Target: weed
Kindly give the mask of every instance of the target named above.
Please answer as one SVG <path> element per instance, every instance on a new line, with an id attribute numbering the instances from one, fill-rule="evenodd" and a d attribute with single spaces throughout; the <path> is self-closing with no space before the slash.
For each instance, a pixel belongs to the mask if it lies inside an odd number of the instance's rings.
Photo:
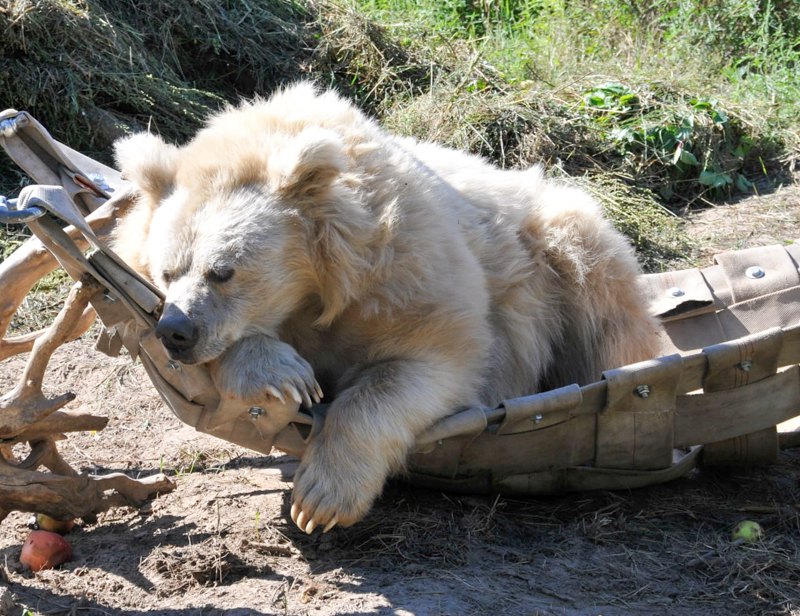
<path id="1" fill-rule="evenodd" d="M 177 477 L 181 477 L 194 473 L 216 473 L 224 471 L 230 458 L 230 450 L 224 447 L 198 447 L 194 444 L 190 443 L 181 447 L 175 452 L 169 455 L 161 454 L 159 458 L 159 472 L 163 474 L 172 474 Z"/>
<path id="2" fill-rule="evenodd" d="M 751 193 L 754 185 L 744 174 L 751 155 L 753 141 L 719 104 L 717 100 L 700 97 L 694 97 L 666 106 L 656 99 L 643 102 L 643 97 L 624 84 L 612 83 L 589 88 L 583 94 L 582 106 L 603 137 L 610 142 L 623 163 L 633 168 L 639 178 L 645 177 L 648 167 L 656 167 L 648 172 L 657 177 L 660 185 L 655 186 L 664 200 L 670 202 L 678 190 L 677 185 L 683 193 L 694 191 L 698 196 L 711 192 L 712 198 L 725 198 L 736 192 Z"/>

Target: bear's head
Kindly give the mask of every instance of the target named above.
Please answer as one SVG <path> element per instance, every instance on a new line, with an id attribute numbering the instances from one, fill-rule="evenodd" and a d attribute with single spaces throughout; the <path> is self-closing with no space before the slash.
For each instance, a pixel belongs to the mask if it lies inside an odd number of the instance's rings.
<path id="1" fill-rule="evenodd" d="M 376 227 L 360 202 L 355 177 L 348 172 L 348 159 L 342 137 L 321 126 L 295 126 L 285 131 L 254 115 L 258 105 L 251 104 L 219 115 L 187 145 L 177 148 L 150 134 L 137 134 L 116 143 L 117 160 L 124 176 L 138 186 L 140 198 L 132 214 L 120 224 L 114 246 L 120 254 L 166 292 L 166 303 L 156 331 L 172 358 L 185 363 L 209 362 L 237 340 L 256 333 L 277 336 L 278 329 L 294 312 L 311 304 L 319 307 L 317 322 L 329 325 L 353 299 L 370 267 L 369 245 Z"/>

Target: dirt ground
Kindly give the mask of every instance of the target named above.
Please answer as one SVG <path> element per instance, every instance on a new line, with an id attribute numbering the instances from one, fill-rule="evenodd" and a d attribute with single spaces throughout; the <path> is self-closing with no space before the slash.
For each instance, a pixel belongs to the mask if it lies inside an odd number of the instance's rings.
<path id="1" fill-rule="evenodd" d="M 283 455 L 260 456 L 184 427 L 163 405 L 138 364 L 97 354 L 89 336 L 60 349 L 51 364 L 49 387 L 54 391 L 73 390 L 79 398 L 73 403 L 110 416 L 109 426 L 99 434 L 75 434 L 60 446 L 66 458 L 84 472 L 122 471 L 139 477 L 165 471 L 178 486 L 137 511 L 115 509 L 68 534 L 76 557 L 60 569 L 31 574 L 19 566 L 20 548 L 28 532 L 28 515 L 13 514 L 0 524 L 0 614 L 209 616 L 290 615 L 653 614 L 800 614 L 800 450 L 786 450 L 770 468 L 703 469 L 669 484 L 627 492 L 605 492 L 532 499 L 451 495 L 392 483 L 366 520 L 352 528 L 307 536 L 292 525 L 287 512 L 295 460 Z M 692 258 L 702 263 L 721 250 L 790 240 L 800 236 L 800 187 L 792 187 L 689 216 L 686 225 L 699 244 Z M 756 520 L 765 528 L 765 539 L 749 545 L 731 541 L 731 530 L 742 519 Z M 22 363 L 19 357 L 0 364 L 0 393 L 8 390 Z"/>

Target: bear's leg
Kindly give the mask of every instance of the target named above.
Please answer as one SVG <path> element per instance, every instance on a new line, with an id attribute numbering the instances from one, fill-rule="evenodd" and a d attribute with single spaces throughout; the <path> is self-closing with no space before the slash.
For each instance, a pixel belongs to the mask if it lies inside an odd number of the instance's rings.
<path id="1" fill-rule="evenodd" d="M 388 476 L 402 468 L 417 435 L 436 420 L 450 412 L 458 400 L 470 399 L 458 370 L 448 370 L 447 366 L 426 361 L 394 360 L 371 366 L 360 373 L 349 386 L 338 395 L 327 412 L 323 428 L 309 444 L 295 478 L 291 515 L 296 524 L 309 534 L 318 526 L 327 531 L 335 525 L 349 526 L 363 518 L 380 492 Z"/>

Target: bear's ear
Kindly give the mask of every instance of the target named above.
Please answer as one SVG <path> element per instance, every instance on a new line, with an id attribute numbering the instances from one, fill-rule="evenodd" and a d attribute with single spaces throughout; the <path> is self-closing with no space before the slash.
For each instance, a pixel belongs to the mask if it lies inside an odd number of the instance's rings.
<path id="1" fill-rule="evenodd" d="M 133 182 L 140 188 L 155 197 L 157 201 L 170 191 L 174 183 L 177 167 L 177 158 L 178 148 L 163 141 L 160 137 L 147 133 L 139 133 L 117 140 L 114 145 L 116 162 L 121 171 L 124 178 Z"/>
<path id="2" fill-rule="evenodd" d="M 286 148 L 282 148 L 274 155 L 270 165 L 278 178 L 278 191 L 286 197 L 314 197 L 327 190 L 338 176 L 347 169 L 347 160 L 341 138 L 333 132 L 319 128 L 307 128 L 294 138 Z"/>

